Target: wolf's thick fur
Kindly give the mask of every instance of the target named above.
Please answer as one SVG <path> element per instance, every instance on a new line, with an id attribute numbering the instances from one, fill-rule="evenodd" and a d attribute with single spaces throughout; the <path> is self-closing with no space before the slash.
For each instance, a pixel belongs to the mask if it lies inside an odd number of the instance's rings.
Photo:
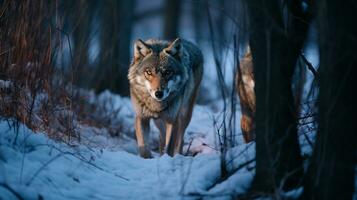
<path id="1" fill-rule="evenodd" d="M 255 86 L 254 69 L 252 53 L 248 45 L 247 51 L 244 56 L 240 62 L 240 66 L 238 72 L 236 76 L 236 87 L 238 91 L 238 95 L 240 100 L 242 118 L 241 116 L 241 128 L 244 140 L 247 143 L 255 140 L 255 126 L 256 100 L 256 96 L 254 88 Z M 303 65 L 298 65 L 295 70 L 294 75 L 292 82 L 292 90 L 294 95 L 294 99 L 296 108 L 296 116 L 298 116 L 301 104 L 301 99 L 303 91 L 303 88 L 306 77 L 306 69 Z"/>
<path id="2" fill-rule="evenodd" d="M 245 55 L 240 62 L 240 66 L 238 72 L 236 76 L 236 87 L 238 91 L 238 95 L 240 99 L 241 110 L 242 114 L 241 119 L 241 128 L 244 139 L 246 143 L 253 141 L 255 138 L 255 122 L 256 100 L 254 88 L 255 84 L 253 69 L 253 60 L 251 52 L 249 46 Z"/>
<path id="3" fill-rule="evenodd" d="M 131 97 L 136 113 L 136 119 L 135 123 L 136 135 L 139 148 L 139 152 L 142 157 L 151 157 L 150 150 L 147 143 L 150 126 L 150 119 L 154 119 L 155 124 L 160 131 L 160 153 L 165 152 L 172 156 L 177 153 L 182 153 L 183 140 L 184 132 L 190 121 L 195 100 L 202 77 L 203 71 L 203 57 L 201 51 L 193 44 L 187 41 L 179 38 L 172 42 L 151 39 L 144 42 L 140 40 L 136 41 L 134 47 L 134 57 L 130 67 L 128 76 L 130 84 L 130 91 Z"/>

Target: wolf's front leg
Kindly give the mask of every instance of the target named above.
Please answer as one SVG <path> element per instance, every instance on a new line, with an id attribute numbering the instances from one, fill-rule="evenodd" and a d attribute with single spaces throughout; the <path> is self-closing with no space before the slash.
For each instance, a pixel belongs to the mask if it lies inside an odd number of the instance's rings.
<path id="1" fill-rule="evenodd" d="M 167 122 L 166 125 L 166 133 L 165 148 L 165 152 L 170 156 L 174 156 L 176 140 L 177 128 L 176 123 Z"/>
<path id="2" fill-rule="evenodd" d="M 150 121 L 148 118 L 144 118 L 137 116 L 136 118 L 135 125 L 136 135 L 139 153 L 141 157 L 146 158 L 151 158 L 151 152 L 148 146 L 148 142 L 150 129 Z"/>
<path id="3" fill-rule="evenodd" d="M 174 154 L 182 154 L 183 144 L 183 139 L 185 131 L 186 126 L 185 128 L 183 124 L 181 121 L 178 121 L 177 130 L 175 136 L 174 134 L 175 139 Z"/>
<path id="4" fill-rule="evenodd" d="M 189 111 L 182 109 L 180 112 L 180 114 L 177 119 L 176 121 L 177 129 L 175 136 L 174 134 L 175 140 L 174 154 L 182 154 L 184 134 L 187 127 L 190 121 L 192 110 L 191 108 Z"/>
<path id="5" fill-rule="evenodd" d="M 163 155 L 165 148 L 165 141 L 166 129 L 164 121 L 161 119 L 155 119 L 154 121 L 156 126 L 159 130 L 160 131 L 159 142 L 159 147 L 160 155 Z"/>

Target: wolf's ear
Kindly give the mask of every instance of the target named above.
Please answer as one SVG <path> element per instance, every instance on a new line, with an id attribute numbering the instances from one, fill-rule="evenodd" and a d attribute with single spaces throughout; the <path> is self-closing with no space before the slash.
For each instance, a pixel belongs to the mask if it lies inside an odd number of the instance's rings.
<path id="1" fill-rule="evenodd" d="M 135 42 L 134 47 L 134 59 L 135 61 L 140 59 L 148 55 L 152 51 L 150 46 L 144 42 L 140 39 L 139 39 Z"/>
<path id="2" fill-rule="evenodd" d="M 182 39 L 178 38 L 174 40 L 168 47 L 163 50 L 166 53 L 178 59 L 179 59 L 182 53 L 182 47 L 181 40 Z"/>

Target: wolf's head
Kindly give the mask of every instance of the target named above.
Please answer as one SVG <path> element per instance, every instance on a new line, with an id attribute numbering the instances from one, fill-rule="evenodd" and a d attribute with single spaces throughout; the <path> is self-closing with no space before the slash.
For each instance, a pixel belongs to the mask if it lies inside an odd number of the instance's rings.
<path id="1" fill-rule="evenodd" d="M 145 88 L 147 92 L 151 95 L 151 97 L 158 101 L 163 101 L 180 89 L 181 89 L 184 84 L 187 80 L 187 70 L 182 64 L 183 49 L 181 41 L 179 38 L 170 43 L 157 40 L 149 40 L 145 42 L 139 39 L 134 43 L 134 59 L 129 73 L 129 77 L 131 83 L 137 84 Z"/>

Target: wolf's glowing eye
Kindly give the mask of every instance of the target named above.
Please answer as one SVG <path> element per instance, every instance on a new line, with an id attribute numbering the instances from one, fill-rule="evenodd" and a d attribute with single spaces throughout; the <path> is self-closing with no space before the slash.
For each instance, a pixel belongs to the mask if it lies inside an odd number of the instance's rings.
<path id="1" fill-rule="evenodd" d="M 152 74 L 153 73 L 149 70 L 147 70 L 145 71 L 146 75 L 151 76 Z"/>

